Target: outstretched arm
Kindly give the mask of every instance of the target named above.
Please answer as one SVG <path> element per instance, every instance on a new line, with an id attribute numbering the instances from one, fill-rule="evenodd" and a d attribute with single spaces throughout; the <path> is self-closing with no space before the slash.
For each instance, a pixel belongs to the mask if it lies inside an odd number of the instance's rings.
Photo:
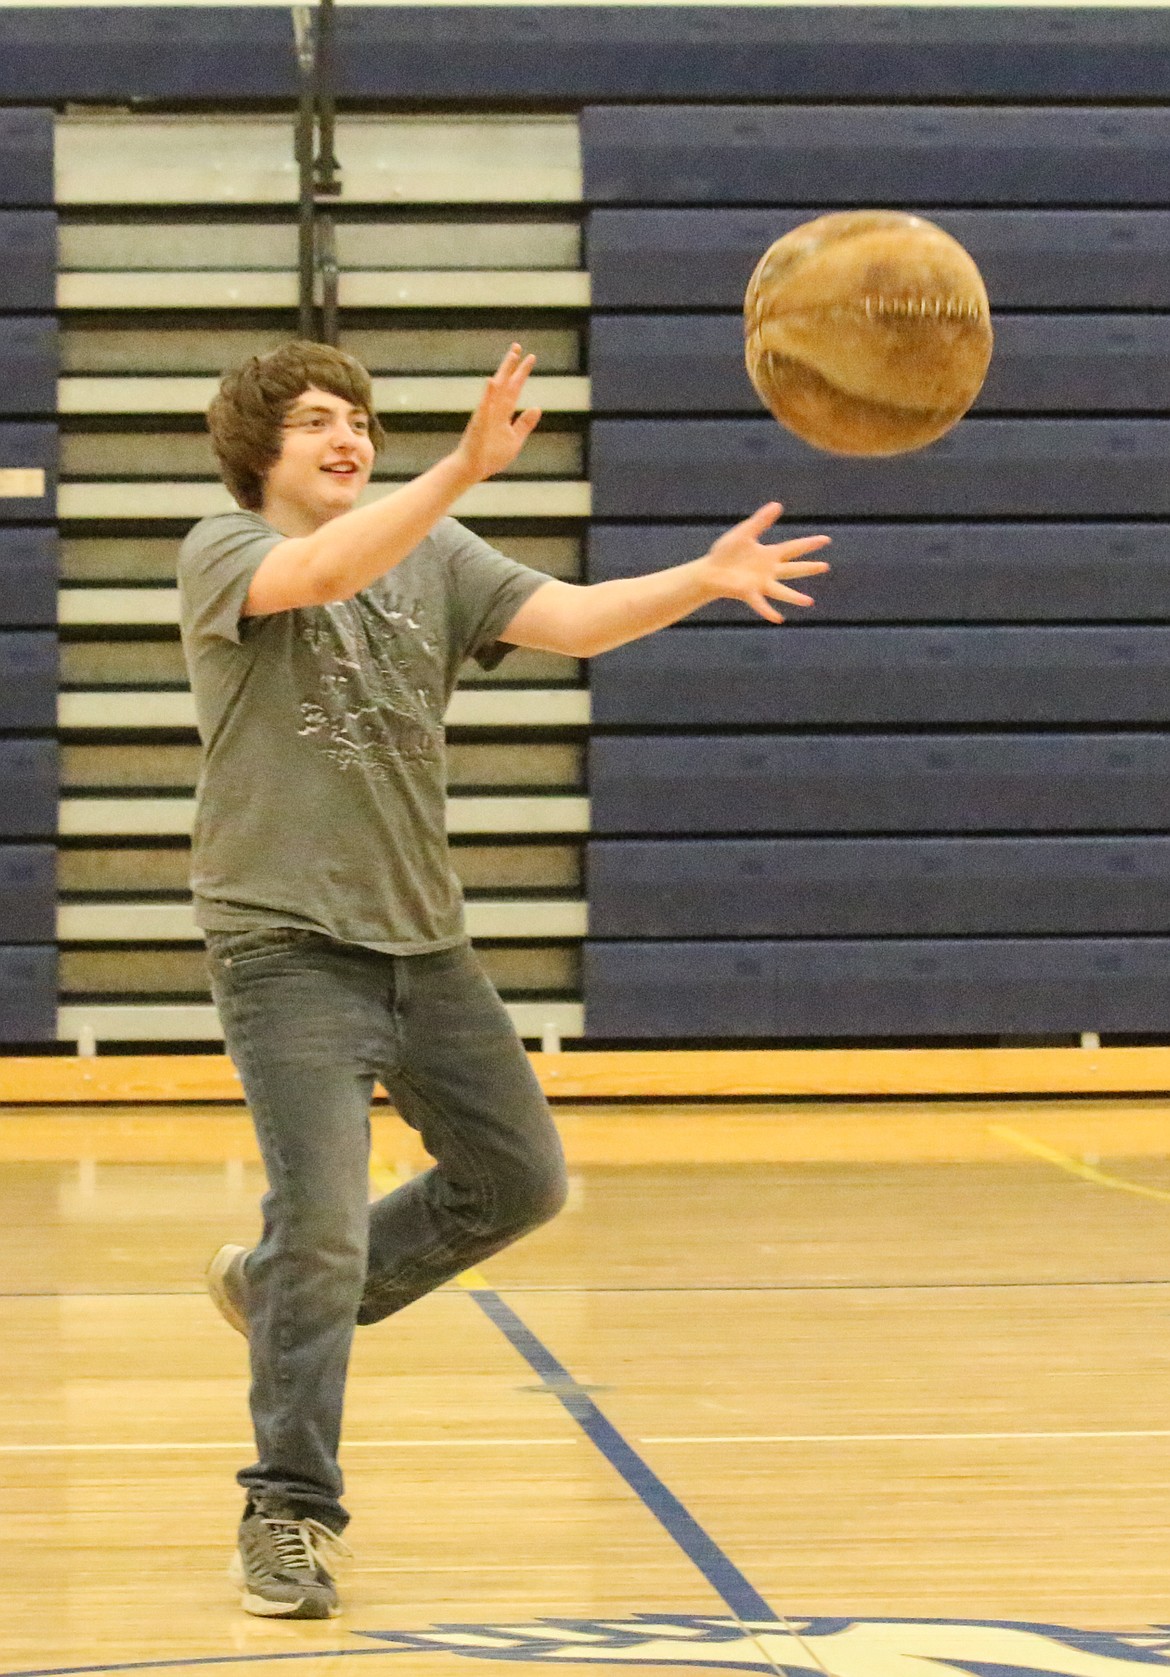
<path id="1" fill-rule="evenodd" d="M 721 536 L 702 558 L 645 576 L 580 586 L 551 579 L 525 602 L 499 638 L 512 644 L 585 658 L 653 633 L 718 598 L 738 598 L 771 623 L 784 622 L 774 602 L 807 608 L 815 603 L 810 596 L 788 586 L 791 581 L 829 571 L 828 563 L 805 558 L 829 544 L 830 537 L 818 535 L 778 544 L 764 545 L 759 538 L 775 523 L 783 510 L 779 503 L 771 502 Z"/>

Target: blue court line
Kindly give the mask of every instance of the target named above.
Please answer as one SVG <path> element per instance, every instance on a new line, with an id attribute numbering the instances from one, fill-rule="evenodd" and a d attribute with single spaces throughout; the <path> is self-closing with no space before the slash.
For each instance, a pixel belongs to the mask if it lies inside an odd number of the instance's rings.
<path id="1" fill-rule="evenodd" d="M 470 1287 L 465 1291 L 500 1330 L 624 1480 L 738 1619 L 782 1623 L 772 1608 L 600 1410 L 559 1361 L 494 1290 Z"/>
<path id="2" fill-rule="evenodd" d="M 141 1671 L 149 1672 L 212 1666 L 348 1657 L 367 1657 L 390 1654 L 408 1650 L 392 1648 L 372 1649 L 350 1647 L 333 1649 L 324 1648 L 304 1651 L 241 1655 L 200 1656 L 94 1665 L 30 1669 L 20 1668 L 0 1673 L 0 1677 L 98 1677 L 102 1674 Z"/>
<path id="3" fill-rule="evenodd" d="M 463 1290 L 503 1334 L 710 1585 L 737 1619 L 778 1624 L 785 1623 L 600 1410 L 572 1375 L 495 1290 L 464 1283 Z M 100 1674 L 261 1663 L 267 1661 L 379 1656 L 408 1649 L 345 1648 L 249 1655 L 226 1655 L 78 1666 L 0 1671 L 0 1677 L 96 1677 Z"/>

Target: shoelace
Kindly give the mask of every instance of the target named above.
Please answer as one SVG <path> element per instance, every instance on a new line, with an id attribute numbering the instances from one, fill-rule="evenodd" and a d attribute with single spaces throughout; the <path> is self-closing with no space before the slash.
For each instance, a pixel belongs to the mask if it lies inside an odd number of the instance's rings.
<path id="1" fill-rule="evenodd" d="M 291 1572 L 308 1572 L 315 1576 L 319 1568 L 329 1571 L 328 1563 L 352 1557 L 352 1551 L 340 1536 L 318 1521 L 308 1518 L 297 1521 L 266 1519 L 265 1523 L 272 1533 L 274 1546 L 281 1568 Z"/>

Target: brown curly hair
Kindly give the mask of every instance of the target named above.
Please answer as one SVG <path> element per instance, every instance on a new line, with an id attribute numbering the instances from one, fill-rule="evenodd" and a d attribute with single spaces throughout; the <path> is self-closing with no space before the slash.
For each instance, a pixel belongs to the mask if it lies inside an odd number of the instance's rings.
<path id="1" fill-rule="evenodd" d="M 240 367 L 224 375 L 206 418 L 223 481 L 241 507 L 257 511 L 262 503 L 265 478 L 281 453 L 281 425 L 294 402 L 310 386 L 336 395 L 365 410 L 370 420 L 370 436 L 377 450 L 385 437 L 376 413 L 370 374 L 356 359 L 337 348 L 305 340 L 293 340 L 266 354 L 252 357 Z"/>

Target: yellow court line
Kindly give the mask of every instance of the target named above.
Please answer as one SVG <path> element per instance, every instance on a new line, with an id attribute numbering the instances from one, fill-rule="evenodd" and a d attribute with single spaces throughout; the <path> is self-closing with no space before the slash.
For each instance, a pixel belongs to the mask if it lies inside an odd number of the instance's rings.
<path id="1" fill-rule="evenodd" d="M 404 1180 L 398 1171 L 387 1166 L 376 1153 L 371 1153 L 369 1175 L 371 1183 L 380 1193 L 385 1194 L 402 1185 Z M 468 1290 L 481 1290 L 488 1289 L 490 1284 L 479 1270 L 472 1268 L 455 1277 L 456 1284 Z"/>
<path id="2" fill-rule="evenodd" d="M 1084 1161 L 1063 1153 L 1032 1137 L 1007 1125 L 988 1125 L 988 1131 L 1017 1147 L 1095 1184 L 1162 1201 L 1170 1201 L 1170 1192 L 1129 1181 L 1100 1170 Z"/>

